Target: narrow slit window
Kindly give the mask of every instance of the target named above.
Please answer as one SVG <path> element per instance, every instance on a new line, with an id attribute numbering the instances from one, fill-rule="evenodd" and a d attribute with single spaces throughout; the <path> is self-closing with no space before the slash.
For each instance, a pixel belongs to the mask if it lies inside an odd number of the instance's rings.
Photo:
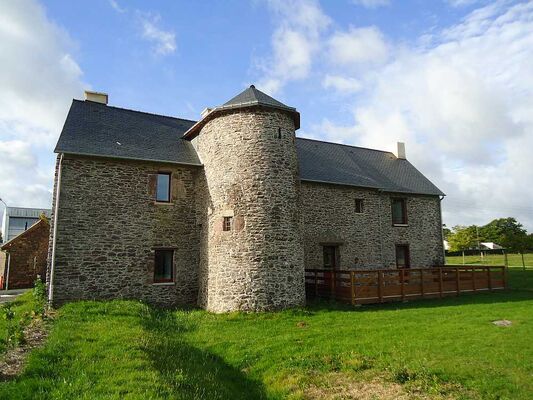
<path id="1" fill-rule="evenodd" d="M 359 214 L 363 213 L 364 210 L 363 205 L 363 200 L 361 199 L 355 199 L 355 213 Z"/>
<path id="2" fill-rule="evenodd" d="M 230 231 L 232 230 L 233 218 L 234 217 L 229 216 L 223 218 L 223 231 Z"/>
<path id="3" fill-rule="evenodd" d="M 154 283 L 173 282 L 173 258 L 174 250 L 163 250 L 155 250 Z"/>
<path id="4" fill-rule="evenodd" d="M 157 178 L 156 201 L 161 202 L 170 202 L 170 191 L 171 173 L 158 173 Z"/>
<path id="5" fill-rule="evenodd" d="M 278 139 L 281 139 L 282 136 L 281 129 L 282 128 L 278 127 Z"/>

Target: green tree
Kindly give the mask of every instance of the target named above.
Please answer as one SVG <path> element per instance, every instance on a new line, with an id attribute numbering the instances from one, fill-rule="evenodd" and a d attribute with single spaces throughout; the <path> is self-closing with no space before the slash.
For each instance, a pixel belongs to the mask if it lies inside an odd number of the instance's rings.
<path id="1" fill-rule="evenodd" d="M 478 247 L 478 227 L 474 225 L 466 227 L 467 226 L 457 226 L 453 227 L 453 231 L 448 237 L 448 242 L 450 246 L 450 251 L 462 251 L 463 259 L 463 265 L 464 263 L 464 251 L 470 249 Z"/>
<path id="2" fill-rule="evenodd" d="M 480 234 L 485 241 L 493 242 L 506 247 L 503 243 L 508 238 L 519 236 L 526 235 L 526 231 L 520 223 L 514 217 L 504 218 L 496 219 L 485 225 L 479 228 Z"/>

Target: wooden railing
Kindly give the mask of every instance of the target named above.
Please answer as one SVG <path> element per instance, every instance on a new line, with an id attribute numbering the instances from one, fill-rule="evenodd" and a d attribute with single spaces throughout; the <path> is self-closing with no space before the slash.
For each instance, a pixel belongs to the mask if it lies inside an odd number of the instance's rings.
<path id="1" fill-rule="evenodd" d="M 380 303 L 390 301 L 402 301 L 418 298 L 441 297 L 448 295 L 457 295 L 461 293 L 504 289 L 506 285 L 506 266 L 447 266 L 443 267 L 398 269 L 355 270 L 306 269 L 305 274 L 306 293 L 308 298 L 320 297 L 333 299 L 354 304 Z"/>

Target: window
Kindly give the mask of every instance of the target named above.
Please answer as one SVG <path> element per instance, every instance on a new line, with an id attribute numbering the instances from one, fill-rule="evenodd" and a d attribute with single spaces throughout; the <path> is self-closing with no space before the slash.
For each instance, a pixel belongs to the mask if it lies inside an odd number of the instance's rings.
<path id="1" fill-rule="evenodd" d="M 407 245 L 396 245 L 396 264 L 397 268 L 409 268 L 410 266 L 410 261 L 409 246 Z"/>
<path id="2" fill-rule="evenodd" d="M 156 201 L 161 202 L 170 202 L 170 183 L 171 173 L 158 173 L 157 178 Z"/>
<path id="3" fill-rule="evenodd" d="M 281 139 L 282 138 L 282 134 L 281 129 L 282 128 L 278 127 L 278 139 Z"/>
<path id="4" fill-rule="evenodd" d="M 154 279 L 154 283 L 169 282 L 173 282 L 173 250 L 155 250 L 155 256 Z"/>
<path id="5" fill-rule="evenodd" d="M 363 200 L 361 199 L 355 199 L 355 213 L 363 213 Z"/>
<path id="6" fill-rule="evenodd" d="M 393 225 L 403 225 L 407 224 L 407 218 L 406 199 L 400 198 L 392 198 L 392 221 Z"/>
<path id="7" fill-rule="evenodd" d="M 223 231 L 231 231 L 232 229 L 232 223 L 233 217 L 229 216 L 223 218 Z"/>
<path id="8" fill-rule="evenodd" d="M 323 246 L 323 254 L 324 268 L 329 269 L 335 269 L 337 266 L 337 247 L 335 246 Z"/>

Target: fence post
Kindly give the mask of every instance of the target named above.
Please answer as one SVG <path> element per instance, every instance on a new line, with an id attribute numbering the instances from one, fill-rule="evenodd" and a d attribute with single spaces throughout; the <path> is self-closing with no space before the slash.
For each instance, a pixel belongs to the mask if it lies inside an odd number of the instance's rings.
<path id="1" fill-rule="evenodd" d="M 476 291 L 475 276 L 475 267 L 472 267 L 472 274 L 471 272 L 472 284 L 473 289 L 474 293 Z"/>
<path id="2" fill-rule="evenodd" d="M 315 297 L 318 298 L 318 273 L 317 269 L 314 270 L 315 284 Z"/>
<path id="3" fill-rule="evenodd" d="M 333 268 L 331 271 L 331 297 L 334 298 L 335 298 L 335 294 L 336 280 L 335 270 Z"/>
<path id="4" fill-rule="evenodd" d="M 424 280 L 423 269 L 420 269 L 420 273 L 421 287 L 421 296 L 423 299 L 424 295 Z"/>
<path id="5" fill-rule="evenodd" d="M 443 283 L 442 272 L 442 268 L 440 267 L 438 268 L 439 274 L 439 297 L 442 298 L 443 296 Z"/>
<path id="6" fill-rule="evenodd" d="M 383 301 L 382 290 L 382 284 L 383 284 L 382 280 L 382 276 L 383 272 L 382 271 L 378 271 L 378 295 L 380 303 L 384 302 Z"/>
<path id="7" fill-rule="evenodd" d="M 405 282 L 404 275 L 404 268 L 400 269 L 401 288 L 401 296 L 402 302 L 405 301 L 405 297 L 404 280 Z"/>
<path id="8" fill-rule="evenodd" d="M 353 271 L 350 272 L 351 278 L 351 291 L 352 301 L 352 305 L 355 305 L 356 303 L 355 290 L 355 272 Z"/>
<path id="9" fill-rule="evenodd" d="M 503 286 L 505 290 L 507 287 L 507 275 L 508 267 L 504 265 L 502 273 L 503 279 Z"/>
<path id="10" fill-rule="evenodd" d="M 459 269 L 460 268 L 456 267 L 456 292 L 458 296 L 460 292 L 460 282 Z"/>

